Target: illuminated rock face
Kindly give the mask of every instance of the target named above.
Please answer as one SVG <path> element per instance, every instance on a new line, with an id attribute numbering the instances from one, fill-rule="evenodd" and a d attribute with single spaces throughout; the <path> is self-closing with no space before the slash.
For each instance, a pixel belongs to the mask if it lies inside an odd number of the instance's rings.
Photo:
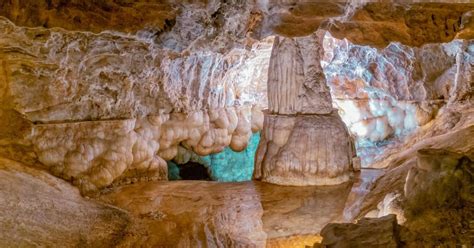
<path id="1" fill-rule="evenodd" d="M 268 83 L 268 91 L 269 111 L 272 113 L 285 114 L 328 114 L 333 111 L 329 89 L 325 82 L 324 75 L 320 63 L 320 59 L 323 55 L 322 38 L 323 33 L 320 31 L 308 37 L 289 39 L 291 38 L 276 37 L 270 60 Z"/>
<path id="2" fill-rule="evenodd" d="M 169 176 L 170 180 L 174 180 L 179 179 L 180 170 L 176 164 L 198 163 L 207 168 L 209 174 L 213 181 L 228 182 L 234 182 L 247 181 L 251 180 L 254 169 L 254 161 L 255 155 L 260 138 L 260 133 L 253 133 L 249 141 L 248 146 L 242 151 L 235 151 L 229 148 L 226 148 L 221 152 L 204 156 L 200 156 L 193 152 L 183 147 L 178 147 L 178 153 L 174 159 L 168 163 L 168 168 L 173 172 Z"/>
<path id="3" fill-rule="evenodd" d="M 262 128 L 263 116 L 260 110 L 266 107 L 267 68 L 271 50 L 272 39 L 263 37 L 277 33 L 293 36 L 295 30 L 310 34 L 329 18 L 344 15 L 344 4 L 336 3 L 313 4 L 267 1 L 229 3 L 221 1 L 198 1 L 191 4 L 175 0 L 171 3 L 112 1 L 94 2 L 79 0 L 73 2 L 27 1 L 0 3 L 0 14 L 10 19 L 13 23 L 2 17 L 0 21 L 0 115 L 5 118 L 0 119 L 0 154 L 49 169 L 56 175 L 76 183 L 85 191 L 99 189 L 114 183 L 166 178 L 165 160 L 173 158 L 180 143 L 202 156 L 218 152 L 228 146 L 237 151 L 245 150 L 250 134 Z M 329 96 L 319 64 L 322 47 L 308 38 L 283 39 L 272 66 L 298 85 L 289 87 L 274 73 L 269 92 L 273 102 L 269 110 L 284 114 L 331 113 Z M 409 14 L 422 13 L 423 4 L 410 8 L 371 3 L 355 9 L 356 13 L 339 24 L 340 29 L 330 28 L 330 32 L 347 35 L 364 44 L 370 42 L 366 36 L 355 37 L 367 22 L 358 18 L 367 14 L 371 21 L 380 23 L 377 18 L 390 19 L 397 16 L 393 23 L 403 23 Z M 447 33 L 446 37 L 435 36 L 418 39 L 413 44 L 448 40 L 459 34 L 469 34 L 470 16 L 465 13 L 471 5 L 459 5 L 445 22 L 449 24 L 460 17 L 461 23 L 454 23 L 456 29 Z M 395 36 L 385 37 L 392 29 L 384 23 L 371 30 L 379 46 L 391 38 L 410 44 L 412 40 L 397 32 Z M 445 10 L 447 5 L 426 5 L 436 12 L 434 28 L 442 25 L 437 20 L 447 16 Z M 425 23 L 410 21 L 406 31 L 415 36 L 420 26 L 426 27 Z M 378 18 L 373 16 L 374 10 L 385 9 Z M 419 110 L 423 118 L 428 119 L 430 114 Z M 285 61 L 286 54 L 293 54 L 292 60 Z M 312 23 L 304 30 L 296 29 L 308 23 Z M 148 119 L 159 119 L 159 125 Z M 359 29 L 349 29 L 355 25 Z"/>
<path id="4" fill-rule="evenodd" d="M 254 178 L 262 181 L 285 185 L 325 185 L 342 183 L 349 180 L 352 169 L 353 148 L 349 134 L 338 114 L 332 108 L 331 98 L 319 60 L 323 56 L 322 45 L 322 32 L 318 32 L 310 36 L 301 38 L 276 38 L 270 60 L 268 88 L 269 112 L 265 113 L 265 120 L 259 147 L 257 151 Z"/>
<path id="5" fill-rule="evenodd" d="M 468 101 L 473 88 L 472 81 L 472 69 L 474 45 L 469 41 L 457 40 L 447 43 L 425 45 L 419 48 L 414 48 L 397 43 L 391 43 L 386 48 L 379 50 L 366 46 L 355 45 L 345 40 L 337 40 L 327 33 L 324 40 L 325 56 L 322 64 L 336 106 L 340 109 L 341 116 L 351 132 L 357 138 L 356 145 L 358 149 L 358 155 L 363 158 L 363 164 L 370 165 L 388 147 L 404 141 L 406 136 L 432 121 L 437 116 L 438 110 L 447 104 L 453 104 Z"/>
<path id="6" fill-rule="evenodd" d="M 3 118 L 0 123 L 4 135 L 0 154 L 13 158 L 17 156 L 10 151 L 28 154 L 28 162 L 46 168 L 54 174 L 72 182 L 84 192 L 92 192 L 110 185 L 140 180 L 167 180 L 166 160 L 172 159 L 177 153 L 178 146 L 182 145 L 202 156 L 222 151 L 226 147 L 239 151 L 245 149 L 252 133 L 261 130 L 263 123 L 262 108 L 266 107 L 266 73 L 271 50 L 272 37 L 260 43 L 249 38 L 250 47 L 229 49 L 224 53 L 199 50 L 179 53 L 158 45 L 151 39 L 146 39 L 140 36 L 106 32 L 97 34 L 81 32 L 71 32 L 60 29 L 28 28 L 17 27 L 6 19 L 0 18 L 0 54 L 2 54 L 0 66 L 0 88 L 2 92 L 0 111 Z"/>
<path id="7" fill-rule="evenodd" d="M 260 143 L 257 152 L 255 173 L 254 177 L 263 181 L 283 185 L 327 185 L 338 184 L 349 180 L 352 172 L 352 165 L 353 149 L 347 129 L 337 113 L 333 112 L 329 115 L 299 115 L 295 116 L 273 115 L 266 115 Z"/>

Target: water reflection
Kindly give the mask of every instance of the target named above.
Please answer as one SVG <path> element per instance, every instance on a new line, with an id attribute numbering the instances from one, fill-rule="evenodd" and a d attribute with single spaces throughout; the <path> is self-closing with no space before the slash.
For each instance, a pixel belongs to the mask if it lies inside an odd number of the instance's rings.
<path id="1" fill-rule="evenodd" d="M 168 182 L 147 182 L 124 186 L 101 196 L 100 199 L 130 212 L 134 228 L 130 228 L 130 234 L 126 235 L 125 244 L 135 246 L 179 246 L 183 247 L 214 246 L 233 246 L 237 244 L 246 246 L 259 247 L 264 246 L 267 240 L 283 239 L 294 236 L 317 235 L 327 223 L 344 221 L 345 209 L 355 205 L 355 197 L 361 189 L 353 188 L 353 182 L 332 186 L 312 186 L 304 187 L 282 186 L 253 181 L 234 183 L 227 183 L 203 181 L 172 181 Z M 356 179 L 356 187 L 367 187 L 367 179 Z"/>

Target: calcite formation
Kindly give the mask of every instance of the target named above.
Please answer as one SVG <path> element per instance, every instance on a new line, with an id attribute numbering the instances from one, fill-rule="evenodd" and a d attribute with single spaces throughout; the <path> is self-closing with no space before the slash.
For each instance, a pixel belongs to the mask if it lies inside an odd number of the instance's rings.
<path id="1" fill-rule="evenodd" d="M 345 40 L 338 40 L 327 33 L 324 40 L 325 56 L 322 64 L 335 103 L 340 111 L 341 116 L 351 132 L 355 134 L 359 156 L 363 157 L 363 162 L 366 167 L 375 161 L 388 145 L 402 141 L 420 127 L 426 125 L 436 117 L 439 109 L 446 105 L 469 100 L 473 87 L 473 54 L 474 44 L 467 40 L 456 40 L 446 43 L 424 45 L 418 48 L 396 43 L 392 43 L 380 50 L 366 46 L 355 45 Z"/>
<path id="2" fill-rule="evenodd" d="M 71 180 L 85 192 L 91 192 L 112 184 L 140 180 L 167 180 L 167 166 L 165 160 L 171 160 L 177 155 L 180 144 L 191 149 L 199 155 L 205 155 L 222 151 L 227 146 L 239 150 L 246 146 L 249 138 L 252 133 L 250 120 L 252 111 L 247 110 L 239 119 L 233 107 L 212 112 L 202 111 L 186 114 L 165 114 L 158 116 L 149 116 L 144 118 L 112 121 L 101 121 L 79 122 L 59 124 L 42 124 L 34 126 L 30 136 L 31 142 L 38 160 L 55 175 Z"/>
<path id="3" fill-rule="evenodd" d="M 289 38 L 279 37 L 275 38 L 269 69 L 268 86 L 269 109 L 265 116 L 264 127 L 261 140 L 257 151 L 254 178 L 267 182 L 285 185 L 321 185 L 336 184 L 348 181 L 352 172 L 353 144 L 346 127 L 337 113 L 332 107 L 330 93 L 319 61 L 323 54 L 322 45 L 322 38 L 323 32 L 318 32 L 310 36 L 299 38 Z"/>
<path id="4" fill-rule="evenodd" d="M 472 166 L 474 159 L 473 68 L 474 6 L 471 0 L 411 1 L 345 1 L 251 0 L 247 1 L 77 0 L 0 1 L 0 246 L 93 247 L 286 247 L 292 245 L 310 245 L 323 236 L 327 246 L 361 245 L 388 247 L 399 241 L 408 247 L 472 245 L 473 230 Z M 254 178 L 263 181 L 235 182 L 180 181 L 168 182 L 170 161 L 207 160 L 211 167 L 229 159 L 233 166 L 212 170 L 211 176 L 232 173 L 232 180 L 240 180 L 243 174 L 250 175 L 249 166 L 243 172 L 238 161 L 224 156 L 229 149 L 246 155 L 242 161 L 249 162 L 248 141 L 260 131 L 262 135 L 256 158 Z M 359 179 L 353 188 L 348 180 L 359 167 L 361 159 L 354 156 L 365 144 L 369 149 L 361 153 L 363 159 L 380 154 L 370 167 L 383 169 L 354 173 Z M 328 222 L 355 221 L 365 216 L 382 217 L 378 220 L 363 220 L 355 224 L 332 225 L 320 232 Z M 302 186 L 323 184 L 340 184 L 329 186 Z"/>
<path id="5" fill-rule="evenodd" d="M 290 116 L 266 115 L 262 137 L 257 152 L 255 173 L 254 177 L 264 181 L 284 185 L 325 185 L 338 184 L 349 180 L 352 172 L 352 149 L 349 135 L 337 112 L 330 115 L 306 115 Z"/>
<path id="6" fill-rule="evenodd" d="M 272 39 L 255 43 L 253 48 L 234 49 L 225 54 L 214 52 L 188 52 L 179 53 L 158 47 L 152 40 L 141 37 L 103 32 L 99 34 L 66 31 L 61 29 L 21 28 L 2 18 L 0 24 L 3 31 L 0 37 L 1 69 L 2 113 L 12 113 L 25 128 L 19 130 L 7 129 L 21 137 L 5 139 L 3 154 L 15 159 L 10 150 L 19 143 L 31 156 L 31 160 L 36 161 L 56 175 L 73 182 L 84 192 L 92 192 L 112 184 L 140 180 L 163 180 L 167 178 L 167 168 L 165 160 L 172 160 L 177 153 L 177 148 L 180 144 L 202 156 L 222 151 L 227 146 L 237 151 L 244 150 L 252 133 L 261 130 L 263 123 L 262 108 L 266 106 L 265 90 L 267 61 L 270 55 Z M 7 127 L 14 119 L 6 120 L 1 125 Z"/>
<path id="7" fill-rule="evenodd" d="M 284 115 L 305 114 L 328 114 L 333 111 L 330 93 L 320 63 L 323 53 L 322 40 L 324 32 L 320 31 L 308 37 L 290 39 L 292 38 L 276 37 L 274 43 L 270 60 L 268 76 L 268 109 L 271 113 L 275 113 Z"/>

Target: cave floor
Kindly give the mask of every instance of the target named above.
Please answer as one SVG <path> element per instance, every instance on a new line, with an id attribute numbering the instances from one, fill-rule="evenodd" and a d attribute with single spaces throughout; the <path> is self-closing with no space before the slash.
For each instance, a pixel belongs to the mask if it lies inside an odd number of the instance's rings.
<path id="1" fill-rule="evenodd" d="M 365 169 L 356 174 L 353 181 L 335 186 L 308 186 L 304 187 L 282 186 L 253 181 L 229 183 L 202 181 L 188 181 L 146 182 L 123 186 L 101 195 L 100 200 L 126 210 L 130 212 L 142 228 L 158 234 L 148 238 L 153 239 L 152 243 L 165 243 L 169 240 L 183 240 L 192 235 L 194 239 L 206 239 L 209 235 L 205 232 L 222 232 L 230 235 L 232 240 L 247 239 L 267 241 L 267 247 L 284 247 L 290 244 L 294 245 L 301 244 L 309 245 L 321 239 L 318 234 L 327 223 L 348 221 L 357 209 L 359 203 L 370 186 L 381 173 L 380 170 Z"/>

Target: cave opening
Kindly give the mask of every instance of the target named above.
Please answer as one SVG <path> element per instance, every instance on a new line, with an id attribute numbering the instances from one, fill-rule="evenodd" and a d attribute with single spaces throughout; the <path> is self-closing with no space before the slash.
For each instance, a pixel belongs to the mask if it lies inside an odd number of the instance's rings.
<path id="1" fill-rule="evenodd" d="M 211 179 L 210 175 L 207 168 L 203 165 L 199 163 L 193 162 L 186 162 L 188 163 L 178 165 L 179 171 L 179 177 L 183 180 L 201 180 L 210 181 Z"/>

